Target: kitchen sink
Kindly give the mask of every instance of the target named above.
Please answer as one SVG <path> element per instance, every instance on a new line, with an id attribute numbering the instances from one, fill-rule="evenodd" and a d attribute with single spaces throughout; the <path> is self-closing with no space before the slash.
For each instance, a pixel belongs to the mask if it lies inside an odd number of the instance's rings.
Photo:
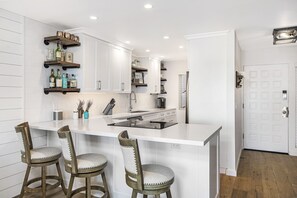
<path id="1" fill-rule="evenodd" d="M 150 112 L 148 111 L 139 110 L 137 111 L 132 111 L 129 113 L 141 113 Z"/>

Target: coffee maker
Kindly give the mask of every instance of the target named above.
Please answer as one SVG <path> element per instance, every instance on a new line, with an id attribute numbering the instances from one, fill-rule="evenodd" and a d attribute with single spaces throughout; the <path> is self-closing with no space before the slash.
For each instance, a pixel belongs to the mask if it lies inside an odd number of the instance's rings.
<path id="1" fill-rule="evenodd" d="M 166 108 L 166 98 L 162 97 L 158 97 L 156 100 L 156 104 L 157 108 Z"/>

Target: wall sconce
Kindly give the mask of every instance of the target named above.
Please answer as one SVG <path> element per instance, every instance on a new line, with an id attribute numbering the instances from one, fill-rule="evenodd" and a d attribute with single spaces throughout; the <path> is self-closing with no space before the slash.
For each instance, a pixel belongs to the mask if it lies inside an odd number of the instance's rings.
<path id="1" fill-rule="evenodd" d="M 297 39 L 297 26 L 293 27 L 279 28 L 273 30 L 273 43 L 274 45 L 283 44 L 295 43 Z"/>
<path id="2" fill-rule="evenodd" d="M 240 73 L 237 71 L 236 72 L 236 88 L 241 88 L 242 86 L 244 76 Z"/>

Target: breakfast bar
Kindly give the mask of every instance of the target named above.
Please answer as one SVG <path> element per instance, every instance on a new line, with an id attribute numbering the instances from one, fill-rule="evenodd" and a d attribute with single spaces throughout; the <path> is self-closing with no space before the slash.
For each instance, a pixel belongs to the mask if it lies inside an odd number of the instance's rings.
<path id="1" fill-rule="evenodd" d="M 175 174 L 175 181 L 171 188 L 172 196 L 176 198 L 183 198 L 187 197 L 192 198 L 203 198 L 208 197 L 213 198 L 218 197 L 219 193 L 219 140 L 221 127 L 217 126 L 197 124 L 178 124 L 162 129 L 153 129 L 126 127 L 109 126 L 107 125 L 117 121 L 111 116 L 102 116 L 86 120 L 81 119 L 77 120 L 71 120 L 54 121 L 35 123 L 31 123 L 31 129 L 35 131 L 47 131 L 47 145 L 60 147 L 58 139 L 57 130 L 63 126 L 68 125 L 71 130 L 77 154 L 90 153 L 99 153 L 105 155 L 108 160 L 108 165 L 106 171 L 106 175 L 108 179 L 108 184 L 111 192 L 111 196 L 115 198 L 127 198 L 131 196 L 131 189 L 125 184 L 125 175 L 124 164 L 121 151 L 117 137 L 121 131 L 127 130 L 131 138 L 138 138 L 142 163 L 157 163 L 171 168 Z M 80 187 L 84 181 L 76 180 L 75 187 Z M 64 173 L 64 178 L 68 184 L 69 179 L 69 175 Z M 99 178 L 96 182 L 100 183 Z"/>

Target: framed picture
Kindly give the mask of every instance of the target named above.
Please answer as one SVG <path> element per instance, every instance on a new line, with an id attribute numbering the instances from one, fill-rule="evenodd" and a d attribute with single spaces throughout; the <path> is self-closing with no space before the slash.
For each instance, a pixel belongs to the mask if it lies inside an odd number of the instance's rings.
<path id="1" fill-rule="evenodd" d="M 73 61 L 73 53 L 69 52 L 66 52 L 65 61 L 68 62 L 72 63 Z"/>

